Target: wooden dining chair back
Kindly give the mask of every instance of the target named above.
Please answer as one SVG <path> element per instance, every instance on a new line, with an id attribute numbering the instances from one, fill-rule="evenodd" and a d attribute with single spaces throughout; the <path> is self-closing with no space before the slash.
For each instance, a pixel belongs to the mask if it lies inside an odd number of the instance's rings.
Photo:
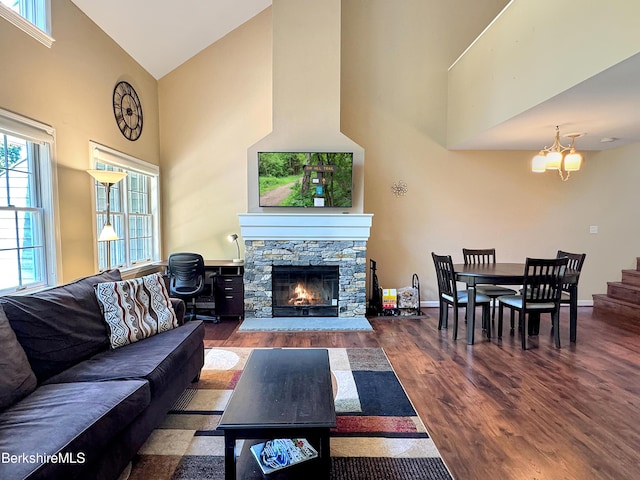
<path id="1" fill-rule="evenodd" d="M 495 248 L 485 249 L 474 249 L 462 248 L 464 264 L 496 264 L 496 252 Z M 517 294 L 516 290 L 498 285 L 488 284 L 481 284 L 476 287 L 477 292 L 485 295 L 492 299 L 492 313 L 491 318 L 495 320 L 496 300 L 499 296 Z"/>
<path id="2" fill-rule="evenodd" d="M 438 255 L 432 252 L 432 256 L 435 268 L 438 287 L 439 306 L 440 308 L 438 325 L 438 329 L 444 328 L 448 328 L 448 310 L 449 306 L 453 306 L 454 318 L 453 339 L 457 340 L 458 322 L 458 309 L 461 307 L 466 307 L 468 298 L 467 291 L 458 291 L 455 276 L 452 257 L 448 255 Z M 485 295 L 477 293 L 475 300 L 476 305 L 482 306 L 482 311 L 483 325 L 488 325 L 489 316 L 490 298 Z"/>
<path id="3" fill-rule="evenodd" d="M 581 254 L 566 252 L 558 249 L 557 258 L 568 258 L 567 270 L 577 272 L 575 284 L 578 284 L 580 273 L 586 257 L 586 254 Z M 572 283 L 564 283 L 562 286 L 562 292 L 561 303 L 569 303 Z"/>
<path id="4" fill-rule="evenodd" d="M 465 264 L 489 264 L 496 263 L 496 254 L 495 248 L 487 249 L 473 249 L 463 248 L 463 258 Z"/>
<path id="5" fill-rule="evenodd" d="M 522 349 L 526 349 L 526 341 L 528 333 L 526 322 L 529 314 L 533 313 L 537 315 L 544 313 L 550 313 L 552 318 L 555 346 L 560 349 L 560 340 L 558 324 L 562 283 L 568 261 L 566 257 L 552 259 L 538 259 L 530 258 L 526 259 L 523 283 L 521 294 L 498 297 L 499 308 L 498 327 L 498 336 L 502 337 L 503 315 L 503 307 L 505 306 L 511 309 L 511 332 L 514 332 L 513 311 L 518 310 L 518 319 L 521 335 Z"/>

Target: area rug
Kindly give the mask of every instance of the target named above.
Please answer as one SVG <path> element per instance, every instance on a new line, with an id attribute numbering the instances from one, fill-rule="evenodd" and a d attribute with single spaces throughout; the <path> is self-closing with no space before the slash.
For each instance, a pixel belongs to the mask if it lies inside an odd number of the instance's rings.
<path id="1" fill-rule="evenodd" d="M 254 318 L 244 319 L 237 331 L 242 332 L 271 331 L 372 331 L 373 329 L 368 320 L 364 317 L 351 317 L 347 318 L 339 317 L 277 317 L 275 318 Z"/>
<path id="2" fill-rule="evenodd" d="M 413 407 L 382 349 L 372 348 L 328 348 L 338 425 L 331 433 L 331 480 L 451 480 L 452 478 L 437 449 Z M 133 461 L 130 480 L 153 480 L 224 479 L 224 440 L 222 432 L 216 430 L 219 419 L 237 382 L 252 348 L 219 348 L 215 347 L 205 351 L 205 365 L 198 383 L 186 390 L 170 412 L 162 426 L 154 431 Z"/>

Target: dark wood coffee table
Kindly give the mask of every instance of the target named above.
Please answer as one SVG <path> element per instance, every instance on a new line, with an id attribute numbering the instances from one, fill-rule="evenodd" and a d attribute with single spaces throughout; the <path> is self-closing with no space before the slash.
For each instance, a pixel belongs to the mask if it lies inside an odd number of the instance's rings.
<path id="1" fill-rule="evenodd" d="M 259 440 L 263 441 L 275 438 L 306 438 L 318 451 L 318 458 L 278 471 L 278 478 L 285 478 L 289 470 L 295 477 L 302 468 L 314 473 L 317 478 L 329 478 L 330 468 L 330 429 L 336 426 L 336 419 L 328 354 L 327 349 L 257 349 L 252 352 L 237 385 L 219 422 L 218 429 L 223 430 L 225 439 L 225 480 L 263 478 L 259 467 L 246 445 L 236 463 L 236 443 L 237 439 Z"/>

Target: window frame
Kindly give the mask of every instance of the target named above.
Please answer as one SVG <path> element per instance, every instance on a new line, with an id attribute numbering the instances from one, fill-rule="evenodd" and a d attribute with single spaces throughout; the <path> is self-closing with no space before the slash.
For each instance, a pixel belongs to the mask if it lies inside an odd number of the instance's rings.
<path id="1" fill-rule="evenodd" d="M 16 12 L 4 4 L 0 2 L 0 16 L 50 49 L 55 41 L 55 40 L 51 35 L 51 7 L 50 0 L 45 0 L 45 12 L 44 12 L 47 31 L 42 30 L 29 20 L 20 14 Z"/>
<path id="2" fill-rule="evenodd" d="M 13 287 L 0 290 L 0 295 L 16 293 L 26 293 L 57 285 L 58 275 L 62 270 L 60 233 L 59 224 L 57 220 L 58 210 L 58 188 L 56 155 L 55 151 L 56 139 L 55 129 L 49 125 L 22 116 L 0 108 L 0 133 L 20 138 L 40 147 L 36 167 L 33 172 L 37 180 L 38 195 L 40 199 L 38 207 L 21 207 L 20 210 L 25 211 L 36 209 L 42 211 L 42 227 L 44 260 L 42 266 L 46 272 L 42 282 L 36 283 L 28 287 L 18 285 Z"/>
<path id="3" fill-rule="evenodd" d="M 127 176 L 111 189 L 111 198 L 117 191 L 120 196 L 118 201 L 122 207 L 122 212 L 111 212 L 112 218 L 112 223 L 116 223 L 116 215 L 122 217 L 124 249 L 124 255 L 125 261 L 123 265 L 115 265 L 109 268 L 118 268 L 124 273 L 152 265 L 160 261 L 162 240 L 160 197 L 160 167 L 154 165 L 132 156 L 103 145 L 90 141 L 90 155 L 92 168 L 96 168 L 99 163 L 129 172 L 139 173 L 151 177 L 149 188 L 149 204 L 152 222 L 152 239 L 151 244 L 152 256 L 150 260 L 131 262 L 131 248 L 129 231 L 130 227 L 129 223 L 130 215 L 128 198 L 129 194 Z M 99 231 L 99 216 L 105 213 L 97 210 L 97 199 L 96 182 L 92 177 L 93 192 L 92 196 L 94 261 L 97 270 L 100 270 L 99 259 L 99 243 L 98 239 Z"/>

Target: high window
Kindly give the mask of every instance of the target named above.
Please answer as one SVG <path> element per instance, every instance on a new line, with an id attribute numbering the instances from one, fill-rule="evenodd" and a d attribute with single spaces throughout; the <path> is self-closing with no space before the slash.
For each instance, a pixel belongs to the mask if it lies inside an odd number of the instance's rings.
<path id="1" fill-rule="evenodd" d="M 54 40 L 51 36 L 51 19 L 50 0 L 0 0 L 0 17 L 4 18 L 45 45 L 51 47 Z"/>
<path id="2" fill-rule="evenodd" d="M 39 288 L 56 283 L 56 253 L 55 214 L 54 210 L 55 180 L 52 155 L 55 133 L 53 128 L 0 109 L 0 273 L 0 295 L 22 290 Z"/>
<path id="3" fill-rule="evenodd" d="M 96 181 L 95 202 L 97 265 L 99 270 L 111 268 L 131 268 L 158 261 L 160 249 L 159 206 L 159 168 L 156 166 L 104 146 L 91 142 L 91 148 L 95 169 L 100 170 L 122 171 L 127 174 L 123 179 L 110 187 L 110 222 L 107 221 L 107 209 L 106 186 Z M 118 238 L 117 240 L 99 241 L 100 235 L 107 222 L 112 225 Z"/>

